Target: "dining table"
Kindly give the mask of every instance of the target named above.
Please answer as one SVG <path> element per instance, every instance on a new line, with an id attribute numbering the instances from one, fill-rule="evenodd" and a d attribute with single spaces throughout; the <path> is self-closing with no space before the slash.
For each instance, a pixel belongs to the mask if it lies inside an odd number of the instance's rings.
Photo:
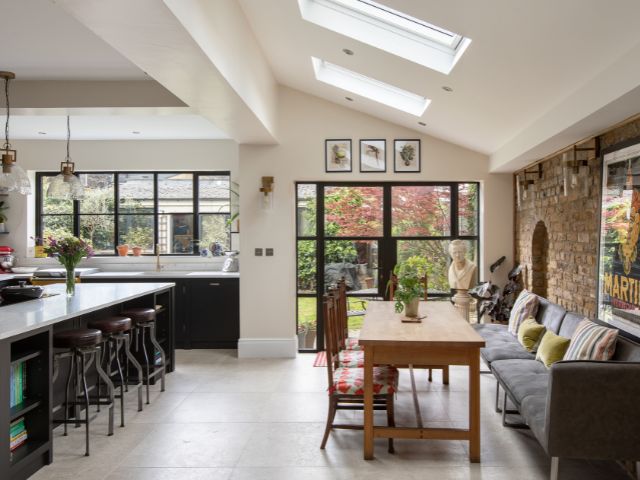
<path id="1" fill-rule="evenodd" d="M 464 440 L 469 442 L 469 462 L 480 462 L 480 348 L 485 346 L 484 340 L 448 301 L 420 301 L 418 317 L 411 319 L 395 311 L 395 301 L 369 302 L 358 341 L 364 352 L 364 459 L 369 460 L 374 459 L 374 438 L 436 439 L 447 440 Z M 457 365 L 468 366 L 468 395 L 469 417 L 468 428 L 425 428 L 420 420 L 417 427 L 393 426 L 373 426 L 373 366 L 382 364 L 408 367 L 426 365 Z"/>

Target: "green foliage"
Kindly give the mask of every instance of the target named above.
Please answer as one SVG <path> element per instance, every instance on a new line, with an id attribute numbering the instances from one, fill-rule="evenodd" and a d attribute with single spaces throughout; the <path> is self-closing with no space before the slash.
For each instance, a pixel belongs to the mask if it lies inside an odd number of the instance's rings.
<path id="1" fill-rule="evenodd" d="M 313 292 L 316 288 L 316 249 L 314 240 L 303 240 L 298 242 L 298 290 L 304 292 Z"/>
<path id="2" fill-rule="evenodd" d="M 129 228 L 122 238 L 122 242 L 132 247 L 141 247 L 144 249 L 149 249 L 153 247 L 153 229 L 145 226 L 137 226 L 135 227 Z"/>
<path id="3" fill-rule="evenodd" d="M 7 215 L 3 213 L 10 207 L 6 206 L 4 201 L 0 201 L 0 223 L 4 223 L 7 219 Z"/>
<path id="4" fill-rule="evenodd" d="M 424 287 L 423 278 L 431 273 L 431 267 L 425 258 L 417 256 L 413 256 L 398 264 L 394 268 L 394 274 L 396 275 L 398 286 L 395 292 L 395 309 L 398 313 L 402 312 L 405 304 L 416 298 L 422 298 L 424 294 Z"/>

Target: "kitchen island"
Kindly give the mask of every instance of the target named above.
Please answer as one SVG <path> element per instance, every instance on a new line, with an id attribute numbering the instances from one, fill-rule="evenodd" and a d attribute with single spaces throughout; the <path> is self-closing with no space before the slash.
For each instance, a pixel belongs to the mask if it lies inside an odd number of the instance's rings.
<path id="1" fill-rule="evenodd" d="M 20 479 L 27 478 L 40 468 L 53 460 L 52 441 L 53 417 L 61 414 L 60 404 L 63 396 L 65 375 L 60 375 L 56 382 L 52 384 L 53 360 L 52 338 L 55 332 L 73 328 L 83 328 L 89 320 L 118 314 L 122 309 L 132 307 L 155 307 L 157 314 L 157 337 L 166 354 L 168 373 L 174 369 L 174 284 L 169 282 L 156 283 L 107 283 L 77 284 L 75 297 L 65 297 L 65 284 L 56 284 L 45 287 L 45 298 L 0 306 L 0 398 L 0 432 L 4 430 L 6 434 L 0 434 L 0 479 Z M 9 438 L 10 423 L 23 418 L 28 434 L 28 441 L 10 453 Z M 10 374 L 19 365 L 23 374 L 21 382 L 25 400 L 10 408 Z M 60 364 L 61 371 L 65 373 L 66 367 Z"/>

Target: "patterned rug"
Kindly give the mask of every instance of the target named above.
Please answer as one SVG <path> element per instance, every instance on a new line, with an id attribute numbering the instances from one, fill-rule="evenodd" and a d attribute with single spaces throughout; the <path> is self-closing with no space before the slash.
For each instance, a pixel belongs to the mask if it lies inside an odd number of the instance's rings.
<path id="1" fill-rule="evenodd" d="M 327 365 L 326 351 L 321 351 L 316 354 L 316 357 L 313 366 L 316 367 L 326 367 Z"/>

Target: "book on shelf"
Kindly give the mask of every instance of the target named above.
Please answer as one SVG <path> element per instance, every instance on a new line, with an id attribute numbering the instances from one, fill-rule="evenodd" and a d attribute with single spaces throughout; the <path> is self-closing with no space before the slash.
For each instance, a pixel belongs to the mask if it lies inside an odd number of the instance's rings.
<path id="1" fill-rule="evenodd" d="M 17 364 L 11 365 L 10 374 L 10 408 L 11 408 L 23 402 L 25 398 L 24 394 L 26 386 L 26 381 L 27 369 L 23 361 Z"/>
<path id="2" fill-rule="evenodd" d="M 10 450 L 13 451 L 21 445 L 27 440 L 28 436 L 25 424 L 25 420 L 24 417 L 20 417 L 12 422 L 10 425 Z"/>

